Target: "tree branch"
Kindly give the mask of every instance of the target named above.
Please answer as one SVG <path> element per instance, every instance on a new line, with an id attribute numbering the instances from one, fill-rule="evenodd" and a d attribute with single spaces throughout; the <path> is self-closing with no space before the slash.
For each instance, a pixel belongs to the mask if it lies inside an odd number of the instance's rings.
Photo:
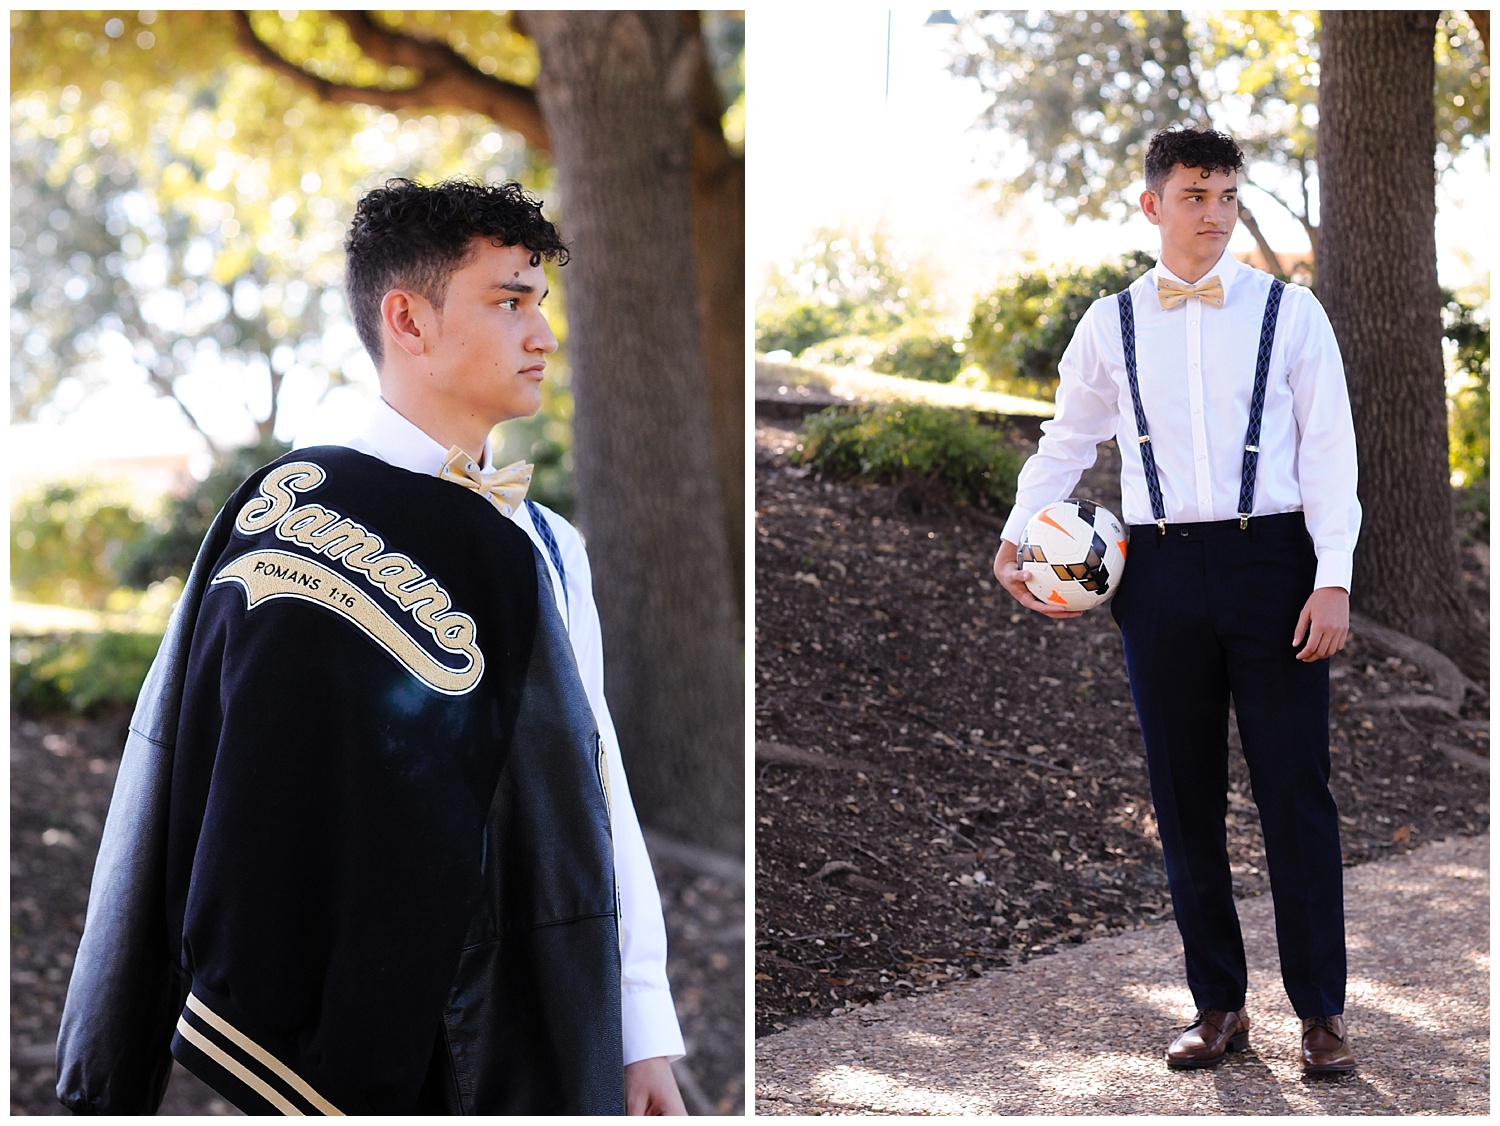
<path id="1" fill-rule="evenodd" d="M 162 396 L 169 399 L 175 404 L 186 420 L 207 444 L 210 453 L 217 461 L 222 453 L 221 448 L 178 394 L 175 388 L 175 381 L 170 366 L 164 372 L 153 365 L 146 369 L 148 383 Z"/>
<path id="2" fill-rule="evenodd" d="M 1286 279 L 1288 275 L 1279 258 L 1270 245 L 1250 210 L 1241 204 L 1239 211 L 1239 218 L 1254 239 L 1270 271 L 1279 278 Z"/>
<path id="3" fill-rule="evenodd" d="M 1244 182 L 1260 191 L 1279 205 L 1301 224 L 1311 240 L 1316 229 L 1311 223 L 1310 217 L 1306 214 L 1300 212 L 1274 192 L 1263 186 L 1247 178 Z"/>
<path id="4" fill-rule="evenodd" d="M 533 89 L 484 74 L 446 44 L 402 33 L 375 23 L 366 12 L 336 12 L 361 50 L 377 62 L 419 70 L 422 76 L 414 86 L 396 89 L 339 84 L 315 75 L 283 56 L 256 33 L 246 10 L 231 12 L 239 46 L 258 63 L 293 80 L 321 100 L 339 104 L 367 104 L 393 110 L 448 106 L 486 115 L 500 125 L 520 134 L 529 146 L 543 153 L 550 152 L 550 144 Z"/>

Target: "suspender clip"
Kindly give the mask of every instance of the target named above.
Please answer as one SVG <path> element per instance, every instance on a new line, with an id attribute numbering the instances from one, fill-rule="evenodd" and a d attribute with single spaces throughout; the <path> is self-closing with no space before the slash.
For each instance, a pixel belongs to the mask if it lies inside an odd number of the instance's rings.
<path id="1" fill-rule="evenodd" d="M 1166 523 L 1165 517 L 1155 520 L 1160 535 L 1164 536 L 1166 532 Z"/>
<path id="2" fill-rule="evenodd" d="M 1241 530 L 1246 530 L 1251 514 L 1242 512 L 1238 514 L 1239 516 L 1239 525 Z"/>

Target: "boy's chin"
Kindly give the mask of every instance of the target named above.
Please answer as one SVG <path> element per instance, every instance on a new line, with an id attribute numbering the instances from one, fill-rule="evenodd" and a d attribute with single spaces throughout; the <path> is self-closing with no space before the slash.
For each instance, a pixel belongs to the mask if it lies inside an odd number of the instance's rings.
<path id="1" fill-rule="evenodd" d="M 497 425 L 517 419 L 534 417 L 541 409 L 541 397 L 539 392 L 530 404 L 523 402 L 511 404 L 506 413 L 497 420 Z"/>

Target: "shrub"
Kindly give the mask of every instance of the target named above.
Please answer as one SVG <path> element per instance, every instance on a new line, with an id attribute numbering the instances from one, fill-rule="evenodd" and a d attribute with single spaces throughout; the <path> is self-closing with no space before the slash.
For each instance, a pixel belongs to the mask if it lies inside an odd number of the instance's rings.
<path id="1" fill-rule="evenodd" d="M 1489 318 L 1456 296 L 1445 293 L 1444 336 L 1449 346 L 1452 374 L 1449 381 L 1449 424 L 1450 464 L 1456 483 L 1470 486 L 1488 482 L 1489 425 L 1490 408 L 1489 381 Z"/>
<path id="2" fill-rule="evenodd" d="M 818 301 L 781 298 L 764 300 L 757 308 L 755 320 L 756 350 L 762 353 L 783 350 L 797 356 L 814 345 L 838 336 L 847 331 L 850 318 L 848 309 Z"/>
<path id="3" fill-rule="evenodd" d="M 929 321 L 921 320 L 903 325 L 892 333 L 881 336 L 847 335 L 819 342 L 801 353 L 798 359 L 813 364 L 845 365 L 890 375 L 936 382 L 951 382 L 958 374 L 962 361 L 962 355 L 954 350 L 955 343 Z"/>
<path id="4" fill-rule="evenodd" d="M 150 534 L 149 526 L 124 498 L 111 487 L 93 482 L 52 482 L 30 496 L 19 499 L 11 511 L 11 581 L 14 591 L 26 599 L 85 608 L 100 608 L 122 580 L 130 556 Z"/>
<path id="5" fill-rule="evenodd" d="M 989 374 L 993 387 L 1010 393 L 1051 400 L 1058 382 L 1058 365 L 1080 319 L 1095 300 L 1120 291 L 1155 262 L 1153 256 L 1144 252 L 1133 252 L 1112 263 L 1067 269 L 1052 274 L 1043 269 L 1024 273 L 977 300 L 970 322 L 966 361 L 978 364 Z"/>
<path id="6" fill-rule="evenodd" d="M 931 275 L 925 264 L 907 261 L 880 226 L 864 230 L 818 229 L 794 258 L 774 268 L 756 302 L 756 349 L 763 353 L 782 349 L 798 356 L 818 342 L 846 336 L 888 337 L 910 321 L 930 319 L 933 304 Z"/>
<path id="7" fill-rule="evenodd" d="M 1005 507 L 1014 502 L 1016 477 L 1025 458 L 998 431 L 981 426 L 971 413 L 944 408 L 904 404 L 874 404 L 852 409 L 833 407 L 807 419 L 798 460 L 834 476 L 851 477 L 888 484 L 925 479 L 939 484 L 957 500 Z"/>
<path id="8" fill-rule="evenodd" d="M 105 632 L 60 634 L 11 638 L 11 699 L 14 707 L 31 714 L 57 713 L 90 714 L 115 708 L 133 706 L 163 636 L 156 632 Z"/>

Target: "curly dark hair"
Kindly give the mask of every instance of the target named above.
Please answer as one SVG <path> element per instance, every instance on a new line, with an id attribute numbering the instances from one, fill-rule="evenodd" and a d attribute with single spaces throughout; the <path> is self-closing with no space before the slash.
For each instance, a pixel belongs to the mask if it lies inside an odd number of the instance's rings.
<path id="1" fill-rule="evenodd" d="M 450 277 L 474 254 L 474 238 L 489 238 L 496 246 L 520 246 L 532 251 L 531 266 L 546 260 L 565 265 L 570 255 L 555 226 L 541 215 L 541 203 L 515 182 L 488 184 L 456 178 L 428 188 L 405 178 L 393 178 L 359 200 L 346 240 L 345 289 L 358 335 L 378 368 L 383 358 L 379 307 L 386 293 L 397 286 L 420 294 L 441 310 Z"/>
<path id="2" fill-rule="evenodd" d="M 1236 142 L 1226 134 L 1212 130 L 1201 130 L 1190 128 L 1173 128 L 1156 133 L 1151 139 L 1145 160 L 1145 182 L 1148 190 L 1160 194 L 1174 166 L 1201 169 L 1208 173 L 1219 172 L 1238 172 L 1244 166 L 1244 156 Z"/>

